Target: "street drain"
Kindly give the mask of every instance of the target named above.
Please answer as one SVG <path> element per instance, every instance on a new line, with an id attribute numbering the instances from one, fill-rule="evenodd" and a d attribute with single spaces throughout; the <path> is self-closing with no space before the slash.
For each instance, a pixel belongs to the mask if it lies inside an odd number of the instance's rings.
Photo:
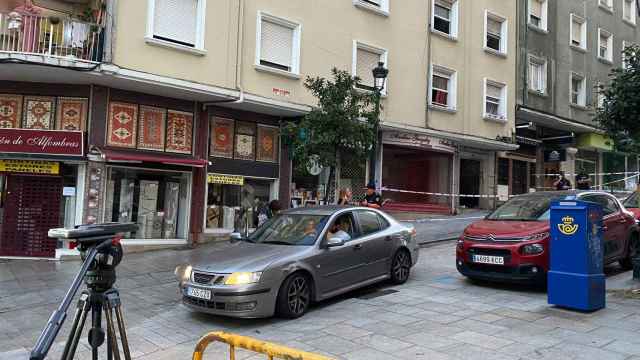
<path id="1" fill-rule="evenodd" d="M 358 299 L 364 300 L 368 300 L 399 292 L 396 290 L 390 289 L 386 289 L 384 290 L 374 290 L 355 297 Z"/>

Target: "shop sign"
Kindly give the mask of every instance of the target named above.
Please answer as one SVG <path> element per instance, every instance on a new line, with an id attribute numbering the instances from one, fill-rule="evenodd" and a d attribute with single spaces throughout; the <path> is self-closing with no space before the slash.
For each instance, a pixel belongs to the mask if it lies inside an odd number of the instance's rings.
<path id="1" fill-rule="evenodd" d="M 209 183 L 229 185 L 236 185 L 240 186 L 244 185 L 244 176 L 229 175 L 215 174 L 209 173 L 207 179 Z"/>
<path id="2" fill-rule="evenodd" d="M 59 174 L 59 163 L 57 162 L 42 161 L 28 160 L 0 160 L 0 172 L 13 172 L 24 173 L 47 174 L 52 174 L 54 175 Z"/>
<path id="3" fill-rule="evenodd" d="M 455 145 L 452 141 L 427 135 L 407 132 L 399 132 L 392 131 L 383 133 L 383 143 L 388 144 L 395 145 L 416 147 L 439 151 L 447 152 L 451 153 L 455 152 Z"/>
<path id="4" fill-rule="evenodd" d="M 544 153 L 544 161 L 547 162 L 559 162 L 566 161 L 566 149 L 558 149 L 554 150 L 545 150 Z"/>
<path id="5" fill-rule="evenodd" d="M 0 153 L 42 154 L 51 155 L 78 156 L 82 156 L 84 148 L 84 133 L 79 131 L 36 130 L 24 129 L 0 129 Z"/>

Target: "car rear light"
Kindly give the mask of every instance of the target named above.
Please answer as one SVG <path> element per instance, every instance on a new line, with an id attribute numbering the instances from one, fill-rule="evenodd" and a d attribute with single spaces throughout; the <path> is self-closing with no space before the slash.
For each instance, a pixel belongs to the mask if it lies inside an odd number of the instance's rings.
<path id="1" fill-rule="evenodd" d="M 533 255 L 538 255 L 544 252 L 544 246 L 541 244 L 529 244 L 521 247 L 520 251 L 522 255 L 530 256 Z"/>

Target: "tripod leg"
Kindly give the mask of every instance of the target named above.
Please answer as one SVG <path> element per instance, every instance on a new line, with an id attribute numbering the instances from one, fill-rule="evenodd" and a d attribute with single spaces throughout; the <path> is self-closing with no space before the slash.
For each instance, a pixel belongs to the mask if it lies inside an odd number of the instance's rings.
<path id="1" fill-rule="evenodd" d="M 129 345 L 124 322 L 124 318 L 121 305 L 119 298 L 118 299 L 118 303 L 115 309 L 116 316 L 122 344 L 125 360 L 131 360 Z"/>
<path id="2" fill-rule="evenodd" d="M 98 348 L 103 344 L 105 335 L 103 330 L 101 326 L 102 310 L 102 305 L 100 301 L 93 298 L 91 306 L 92 314 L 92 327 L 89 333 L 89 343 L 92 348 L 92 360 L 98 360 Z M 101 295 L 93 295 L 96 297 Z"/>
<path id="3" fill-rule="evenodd" d="M 89 297 L 89 293 L 83 292 L 80 297 L 78 303 L 70 333 L 61 358 L 63 360 L 70 360 L 74 357 L 80 337 L 82 333 L 88 312 L 90 308 Z"/>
<path id="4" fill-rule="evenodd" d="M 111 348 L 114 356 L 116 360 L 120 360 L 120 354 L 118 346 L 117 341 L 113 319 L 112 307 L 107 295 L 107 301 L 104 305 L 105 316 L 107 324 L 107 336 L 108 344 Z"/>

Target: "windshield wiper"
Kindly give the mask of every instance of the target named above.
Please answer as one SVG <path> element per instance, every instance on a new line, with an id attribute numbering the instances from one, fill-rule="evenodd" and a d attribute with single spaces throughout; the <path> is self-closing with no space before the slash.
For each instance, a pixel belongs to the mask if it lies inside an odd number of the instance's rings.
<path id="1" fill-rule="evenodd" d="M 291 243 L 284 241 L 272 240 L 270 241 L 265 241 L 260 243 L 263 244 L 268 244 L 285 245 L 292 245 Z"/>

